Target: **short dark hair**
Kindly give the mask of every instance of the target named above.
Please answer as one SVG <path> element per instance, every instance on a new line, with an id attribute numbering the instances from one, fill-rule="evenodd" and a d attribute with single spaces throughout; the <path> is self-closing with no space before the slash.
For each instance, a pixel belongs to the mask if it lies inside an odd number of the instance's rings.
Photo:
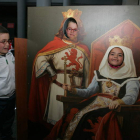
<path id="1" fill-rule="evenodd" d="M 68 27 L 68 25 L 71 21 L 72 22 L 77 24 L 77 21 L 73 18 L 68 18 L 66 21 L 66 27 Z"/>
<path id="2" fill-rule="evenodd" d="M 9 33 L 9 31 L 4 27 L 0 25 L 0 33 Z"/>

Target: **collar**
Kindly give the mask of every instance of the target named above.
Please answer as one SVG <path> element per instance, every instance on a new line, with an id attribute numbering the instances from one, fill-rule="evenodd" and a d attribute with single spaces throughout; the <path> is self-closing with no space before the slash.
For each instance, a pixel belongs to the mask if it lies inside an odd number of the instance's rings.
<path id="1" fill-rule="evenodd" d="M 109 63 L 109 65 L 111 68 L 118 69 L 121 65 L 120 66 L 116 66 L 112 65 Z"/>
<path id="2" fill-rule="evenodd" d="M 77 42 L 72 41 L 64 35 L 62 41 L 67 44 L 78 44 L 80 42 L 76 41 Z"/>
<path id="3" fill-rule="evenodd" d="M 97 81 L 110 81 L 115 84 L 119 86 L 120 87 L 124 86 L 127 82 L 132 81 L 136 81 L 140 80 L 140 77 L 131 77 L 120 79 L 112 79 L 102 76 L 98 70 L 95 70 L 94 73 Z"/>
<path id="4" fill-rule="evenodd" d="M 5 57 L 6 57 L 6 56 L 11 54 L 11 52 L 6 53 L 8 54 L 0 55 L 0 58 Z"/>

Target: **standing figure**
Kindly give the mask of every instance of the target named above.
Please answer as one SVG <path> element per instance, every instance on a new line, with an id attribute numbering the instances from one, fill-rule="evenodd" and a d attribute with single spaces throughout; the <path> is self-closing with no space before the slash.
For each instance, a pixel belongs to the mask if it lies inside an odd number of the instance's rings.
<path id="1" fill-rule="evenodd" d="M 90 140 L 88 139 L 97 140 L 122 140 L 122 138 L 116 115 L 112 110 L 117 108 L 118 106 L 123 104 L 130 105 L 134 104 L 136 102 L 139 92 L 139 79 L 136 75 L 135 66 L 132 54 L 132 52 L 129 48 L 122 46 L 110 46 L 106 52 L 100 64 L 99 71 L 94 71 L 95 75 L 91 83 L 87 89 L 83 89 L 73 88 L 68 84 L 64 84 L 63 87 L 66 90 L 70 91 L 74 94 L 76 94 L 82 97 L 90 97 L 84 100 L 80 103 L 67 110 L 67 113 L 57 123 L 53 128 L 50 134 L 45 139 L 52 139 L 75 140 Z"/>
<path id="2" fill-rule="evenodd" d="M 14 121 L 15 113 L 15 59 L 12 53 L 8 51 L 9 49 L 9 45 L 11 42 L 9 39 L 9 33 L 7 29 L 5 27 L 1 26 L 0 27 L 0 140 L 12 140 L 12 133 L 13 135 L 12 129 L 12 125 Z"/>
<path id="3" fill-rule="evenodd" d="M 49 123 L 54 125 L 62 116 L 63 114 L 63 103 L 59 101 L 56 100 L 56 95 L 64 95 L 64 91 L 62 87 L 62 86 L 64 82 L 64 59 L 66 62 L 66 72 L 65 79 L 67 79 L 66 83 L 70 84 L 70 80 L 69 76 L 72 72 L 76 71 L 74 72 L 78 73 L 76 77 L 75 75 L 74 81 L 75 85 L 80 86 L 87 87 L 88 85 L 88 79 L 89 61 L 89 57 L 90 53 L 88 47 L 80 42 L 83 38 L 85 34 L 84 31 L 82 23 L 80 19 L 81 13 L 81 11 L 75 10 L 71 10 L 71 9 L 66 12 L 63 12 L 64 20 L 63 20 L 59 31 L 54 38 L 54 40 L 48 43 L 43 49 L 38 52 L 35 58 L 33 66 L 33 72 L 31 86 L 29 101 L 29 119 L 33 122 L 38 122 L 47 125 L 49 125 L 44 122 L 46 121 Z M 44 116 L 44 121 L 43 119 Z"/>

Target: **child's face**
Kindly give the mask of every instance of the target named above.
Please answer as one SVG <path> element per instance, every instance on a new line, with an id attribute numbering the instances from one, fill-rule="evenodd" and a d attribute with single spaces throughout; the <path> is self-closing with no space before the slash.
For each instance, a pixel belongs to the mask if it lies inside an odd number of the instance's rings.
<path id="1" fill-rule="evenodd" d="M 71 21 L 68 25 L 68 26 L 66 30 L 67 36 L 72 40 L 78 39 L 77 38 L 78 32 L 78 28 L 76 23 L 72 22 Z"/>
<path id="2" fill-rule="evenodd" d="M 8 44 L 9 38 L 9 34 L 7 33 L 0 33 L 0 55 L 3 55 L 7 53 L 9 48 L 9 42 Z"/>
<path id="3" fill-rule="evenodd" d="M 124 57 L 122 49 L 118 48 L 113 48 L 110 52 L 109 54 L 108 61 L 111 65 L 116 66 L 120 66 L 122 64 Z"/>

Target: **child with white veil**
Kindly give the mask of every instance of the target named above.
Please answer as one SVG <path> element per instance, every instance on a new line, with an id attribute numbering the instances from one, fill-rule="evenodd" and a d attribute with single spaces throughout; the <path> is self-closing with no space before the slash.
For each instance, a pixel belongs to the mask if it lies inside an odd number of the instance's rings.
<path id="1" fill-rule="evenodd" d="M 79 139 L 82 140 L 94 139 L 98 140 L 104 138 L 102 139 L 110 140 L 117 139 L 122 140 L 120 129 L 116 119 L 115 114 L 112 110 L 117 108 L 121 104 L 131 105 L 135 103 L 137 99 L 139 92 L 139 79 L 136 74 L 135 66 L 131 49 L 123 46 L 110 46 L 106 52 L 103 58 L 99 67 L 99 71 L 94 71 L 95 75 L 91 83 L 87 89 L 83 89 L 73 88 L 69 85 L 65 84 L 63 86 L 64 89 L 69 91 L 73 94 L 76 94 L 82 97 L 89 97 L 89 98 L 74 106 L 70 109 L 68 109 L 66 114 L 62 118 L 54 127 L 50 134 L 47 138 L 53 138 L 53 139 L 57 138 L 71 140 Z M 104 125 L 107 126 L 103 129 Z M 102 135 L 103 130 L 105 131 Z M 112 125 L 114 127 L 109 127 Z"/>

